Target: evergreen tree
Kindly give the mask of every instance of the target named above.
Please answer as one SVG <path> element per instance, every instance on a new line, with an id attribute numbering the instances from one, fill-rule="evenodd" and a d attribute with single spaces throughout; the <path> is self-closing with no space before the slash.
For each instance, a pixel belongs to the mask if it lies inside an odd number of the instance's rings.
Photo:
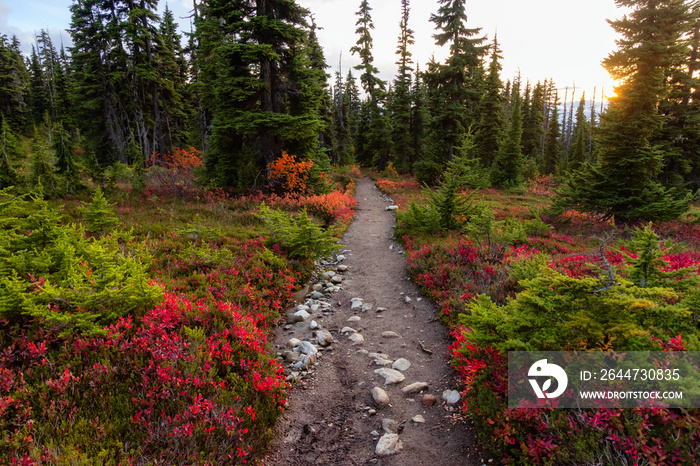
<path id="1" fill-rule="evenodd" d="M 503 84 L 500 78 L 501 65 L 499 61 L 503 58 L 498 44 L 497 37 L 494 37 L 491 52 L 491 59 L 484 85 L 485 89 L 480 107 L 480 120 L 476 127 L 475 138 L 476 152 L 483 167 L 487 169 L 491 168 L 498 154 L 505 127 L 503 89 Z"/>
<path id="2" fill-rule="evenodd" d="M 306 46 L 308 30 L 305 20 L 307 12 L 291 0 L 258 0 L 251 2 L 240 0 L 212 0 L 201 6 L 200 19 L 196 24 L 200 45 L 197 56 L 201 82 L 204 87 L 204 102 L 213 115 L 208 149 L 205 154 L 206 177 L 218 186 L 246 189 L 254 185 L 257 174 L 281 155 L 283 150 L 302 158 L 312 157 L 317 150 L 320 122 L 318 118 L 320 95 L 314 93 L 317 87 L 310 85 L 308 52 Z"/>
<path id="3" fill-rule="evenodd" d="M 73 113 L 73 109 L 75 97 L 70 71 L 70 65 L 64 49 L 62 48 L 54 67 L 54 80 L 56 92 L 55 107 L 54 106 L 55 116 L 55 120 L 62 123 L 68 130 L 76 128 L 76 122 Z"/>
<path id="4" fill-rule="evenodd" d="M 552 95 L 552 103 L 550 116 L 547 127 L 547 131 L 545 135 L 543 159 L 542 164 L 542 173 L 547 174 L 556 174 L 558 171 L 561 152 L 561 133 L 558 110 L 559 100 L 556 91 Z"/>
<path id="5" fill-rule="evenodd" d="M 374 58 L 372 53 L 373 43 L 371 32 L 374 28 L 374 25 L 371 16 L 372 9 L 369 5 L 368 0 L 361 0 L 359 10 L 355 13 L 358 17 L 356 24 L 356 33 L 358 37 L 356 44 L 350 50 L 352 54 L 358 54 L 361 61 L 361 63 L 354 68 L 362 72 L 359 79 L 362 87 L 369 99 L 375 102 L 382 94 L 375 91 L 385 89 L 385 84 L 382 80 L 378 78 L 378 70 L 374 65 Z"/>
<path id="6" fill-rule="evenodd" d="M 597 162 L 572 179 L 561 193 L 556 202 L 557 211 L 576 204 L 585 210 L 622 221 L 638 219 L 659 220 L 675 218 L 688 208 L 690 198 L 679 194 L 661 185 L 659 179 L 667 149 L 656 140 L 664 126 L 664 117 L 659 111 L 659 102 L 669 95 L 668 74 L 687 51 L 685 37 L 689 31 L 688 6 L 683 0 L 671 0 L 661 3 L 656 0 L 615 0 L 618 5 L 632 8 L 631 12 L 619 20 L 611 22 L 613 29 L 623 37 L 618 42 L 618 50 L 610 54 L 604 61 L 604 66 L 621 84 L 616 87 L 616 94 L 602 118 L 597 145 Z"/>
<path id="7" fill-rule="evenodd" d="M 76 95 L 81 96 L 76 101 L 76 117 L 79 121 L 86 151 L 91 155 L 95 175 L 102 173 L 104 166 L 118 160 L 126 162 L 125 152 L 131 132 L 125 107 L 121 104 L 131 101 L 132 95 L 125 81 L 125 70 L 127 70 L 127 55 L 122 42 L 122 26 L 123 14 L 119 13 L 115 4 L 105 4 L 106 0 L 87 0 L 71 4 L 71 26 L 69 31 L 74 42 L 70 50 Z"/>
<path id="8" fill-rule="evenodd" d="M 408 28 L 408 22 L 410 9 L 408 0 L 402 0 L 402 16 L 400 24 L 400 34 L 396 54 L 400 56 L 397 64 L 399 68 L 394 87 L 394 98 L 392 108 L 392 139 L 396 156 L 397 167 L 404 172 L 409 171 L 414 161 L 413 147 L 410 134 L 411 122 L 411 64 L 413 63 L 408 46 L 415 43 L 412 29 Z"/>
<path id="9" fill-rule="evenodd" d="M 8 126 L 14 130 L 20 130 L 26 125 L 26 119 L 29 78 L 29 74 L 18 48 L 19 44 L 14 37 L 12 42 L 4 34 L 0 34 L 0 112 L 6 117 Z"/>
<path id="10" fill-rule="evenodd" d="M 0 156 L 0 188 L 4 188 L 15 185 L 17 180 L 17 175 L 14 167 L 18 161 L 22 160 L 26 155 L 23 150 L 5 117 L 1 115 L 0 138 L 0 147 L 1 151 Z"/>
<path id="11" fill-rule="evenodd" d="M 691 1 L 687 20 L 691 29 L 685 37 L 686 49 L 666 72 L 669 92 L 659 100 L 659 112 L 664 117 L 662 129 L 654 139 L 654 142 L 663 146 L 664 154 L 663 166 L 660 178 L 664 185 L 682 187 L 689 181 L 695 189 L 700 188 L 700 182 L 696 174 L 692 174 L 693 168 L 700 166 L 700 91 L 700 78 L 698 74 L 700 67 L 700 4 Z"/>
<path id="12" fill-rule="evenodd" d="M 487 49 L 482 44 L 486 38 L 478 36 L 481 28 L 467 28 L 466 0 L 439 0 L 439 8 L 437 13 L 431 15 L 430 21 L 434 23 L 438 31 L 434 36 L 437 46 L 449 45 L 450 54 L 445 63 L 441 64 L 431 60 L 428 66 L 428 71 L 425 75 L 425 81 L 430 91 L 430 103 L 432 116 L 431 147 L 433 163 L 443 163 L 453 160 L 455 149 L 461 139 L 471 125 L 476 122 L 477 107 L 481 99 L 481 83 L 483 79 L 482 58 Z"/>
<path id="13" fill-rule="evenodd" d="M 516 187 L 523 183 L 523 164 L 521 147 L 522 133 L 522 99 L 520 95 L 520 78 L 514 81 L 512 91 L 510 119 L 503 141 L 500 145 L 498 154 L 495 160 L 491 173 L 491 180 L 494 185 L 507 188 Z"/>
<path id="14" fill-rule="evenodd" d="M 396 166 L 401 172 L 409 172 L 415 159 L 411 133 L 411 66 L 413 62 L 408 47 L 415 43 L 413 30 L 408 27 L 409 13 L 409 0 L 401 0 L 402 11 L 399 40 L 396 52 L 400 59 L 395 63 L 399 66 L 397 77 L 394 82 L 394 96 L 392 108 L 392 139 L 394 143 Z"/>
<path id="15" fill-rule="evenodd" d="M 30 171 L 28 181 L 33 186 L 41 184 L 46 187 L 55 188 L 54 177 L 54 162 L 48 141 L 36 126 L 33 134 L 31 150 L 32 148 Z"/>
<path id="16" fill-rule="evenodd" d="M 30 64 L 29 68 L 30 72 L 29 87 L 29 103 L 31 112 L 32 120 L 35 125 L 41 124 L 44 118 L 44 114 L 50 111 L 49 97 L 47 90 L 46 80 L 42 64 L 33 44 L 30 59 Z"/>
<path id="17" fill-rule="evenodd" d="M 351 48 L 351 52 L 359 55 L 361 63 L 354 68 L 362 71 L 360 82 L 367 96 L 367 107 L 361 111 L 365 120 L 360 124 L 365 126 L 362 131 L 360 126 L 356 135 L 356 160 L 365 165 L 376 164 L 379 170 L 385 169 L 388 163 L 392 152 L 391 131 L 388 113 L 385 105 L 386 93 L 385 84 L 378 76 L 378 71 L 374 64 L 374 59 L 372 53 L 373 42 L 371 32 L 374 27 L 371 17 L 371 8 L 367 0 L 362 0 L 357 14 L 356 31 L 358 38 L 356 45 Z"/>
<path id="18" fill-rule="evenodd" d="M 567 160 L 566 170 L 570 172 L 579 169 L 588 158 L 587 156 L 589 144 L 588 138 L 590 133 L 589 123 L 585 115 L 585 91 L 580 100 L 576 115 L 576 121 L 572 136 L 572 143 Z"/>
<path id="19" fill-rule="evenodd" d="M 154 51 L 157 73 L 157 78 L 154 86 L 155 98 L 158 103 L 158 122 L 162 126 L 161 133 L 162 142 L 158 150 L 171 151 L 173 147 L 180 147 L 188 145 L 188 120 L 194 112 L 193 108 L 188 108 L 188 102 L 184 96 L 187 92 L 186 85 L 187 65 L 181 43 L 181 36 L 178 32 L 176 23 L 172 12 L 166 5 L 160 24 L 159 33 L 153 35 Z"/>
<path id="20" fill-rule="evenodd" d="M 412 103 L 411 114 L 411 125 L 410 129 L 412 150 L 411 153 L 415 156 L 411 166 L 413 167 L 416 161 L 423 158 L 426 150 L 425 146 L 430 124 L 430 117 L 426 91 L 418 65 L 416 65 L 416 69 L 411 96 Z"/>
<path id="21" fill-rule="evenodd" d="M 345 86 L 342 75 L 342 70 L 339 64 L 339 68 L 335 75 L 336 78 L 335 82 L 333 100 L 333 132 L 335 136 L 335 143 L 332 160 L 333 163 L 339 165 L 347 165 L 353 162 L 352 145 L 352 137 L 350 121 L 351 115 L 351 96 L 345 90 Z"/>
<path id="22" fill-rule="evenodd" d="M 332 110 L 332 97 L 328 88 L 327 80 L 330 76 L 326 73 L 327 65 L 323 50 L 318 41 L 316 33 L 317 26 L 311 17 L 311 24 L 303 48 L 303 53 L 294 55 L 300 61 L 294 69 L 298 70 L 295 79 L 299 86 L 308 97 L 298 101 L 305 108 L 294 109 L 293 113 L 317 114 L 319 119 L 318 150 L 311 153 L 311 158 L 316 162 L 312 170 L 317 173 L 330 171 L 330 153 L 336 145 L 336 136 L 333 131 Z"/>
<path id="23" fill-rule="evenodd" d="M 545 104 L 544 100 L 545 88 L 540 81 L 533 87 L 531 97 L 523 116 L 523 126 L 522 147 L 524 158 L 534 160 L 539 167 L 542 163 L 542 159 L 544 132 L 544 110 Z"/>
<path id="24" fill-rule="evenodd" d="M 75 162 L 74 145 L 73 141 L 70 135 L 63 127 L 60 122 L 52 132 L 52 145 L 55 155 L 56 173 L 61 176 L 64 184 L 64 194 L 71 194 L 75 192 L 78 184 L 78 170 Z"/>

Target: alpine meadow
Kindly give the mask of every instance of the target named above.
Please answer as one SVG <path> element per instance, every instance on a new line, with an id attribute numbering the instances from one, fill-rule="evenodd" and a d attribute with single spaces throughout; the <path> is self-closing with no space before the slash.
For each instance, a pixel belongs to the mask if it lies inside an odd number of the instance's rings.
<path id="1" fill-rule="evenodd" d="M 467 0 L 432 0 L 429 18 L 414 19 L 411 0 L 393 0 L 395 54 L 386 57 L 378 52 L 387 35 L 375 14 L 388 0 L 352 0 L 355 16 L 328 20 L 313 10 L 341 0 L 189 0 L 184 17 L 159 0 L 66 0 L 69 19 L 60 38 L 47 28 L 34 33 L 31 43 L 0 33 L 0 465 L 399 465 L 445 465 L 700 465 L 700 403 L 679 408 L 662 402 L 575 408 L 509 402 L 509 356 L 515 352 L 700 353 L 700 2 L 693 0 L 608 0 L 618 14 L 606 19 L 616 43 L 600 63 L 615 83 L 614 90 L 554 82 L 557 56 L 548 56 L 549 75 L 505 75 L 503 63 L 509 47 L 503 27 L 489 35 L 474 20 Z M 343 49 L 337 66 L 326 61 L 333 24 L 353 23 L 354 35 L 334 34 Z M 371 273 L 388 262 L 373 246 L 396 258 L 401 273 L 378 277 Z M 683 399 L 700 401 L 700 385 L 685 383 Z M 432 40 L 425 45 L 415 31 L 427 24 Z M 419 47 L 432 47 L 439 52 L 419 62 Z M 668 370 L 669 359 L 657 358 L 658 370 Z"/>

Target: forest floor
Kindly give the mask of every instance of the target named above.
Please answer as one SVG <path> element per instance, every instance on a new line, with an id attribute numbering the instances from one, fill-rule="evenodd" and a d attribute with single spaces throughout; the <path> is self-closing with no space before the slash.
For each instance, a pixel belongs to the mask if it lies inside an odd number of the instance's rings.
<path id="1" fill-rule="evenodd" d="M 437 313 L 430 300 L 421 298 L 420 291 L 407 277 L 402 249 L 393 237 L 394 213 L 385 209 L 389 202 L 366 177 L 358 182 L 355 196 L 358 202 L 354 220 L 342 239 L 347 270 L 343 275 L 342 290 L 331 295 L 332 310 L 322 316 L 317 314 L 310 317 L 332 333 L 335 341 L 330 349 L 324 349 L 311 379 L 295 384 L 289 394 L 287 410 L 281 420 L 265 464 L 278 465 L 402 465 L 479 466 L 490 461 L 479 448 L 474 430 L 459 415 L 459 404 L 449 406 L 442 398 L 443 391 L 458 388 L 454 371 L 450 366 L 448 353 L 449 335 L 445 326 L 437 320 Z M 385 379 L 375 372 L 378 360 L 367 353 L 382 353 L 387 361 L 405 358 L 411 366 L 403 372 L 405 380 L 397 384 L 385 385 Z M 385 432 L 397 432 L 403 449 L 388 456 L 379 456 L 376 451 L 377 443 Z M 283 351 L 289 338 L 303 339 L 311 334 L 307 325 L 298 324 L 286 330 L 279 329 L 276 343 L 279 351 Z M 373 387 L 383 388 L 391 399 L 388 406 L 380 407 L 373 397 Z M 339 331 L 348 325 L 363 335 L 364 343 L 356 344 Z M 416 382 L 424 382 L 428 387 L 421 393 L 404 393 L 401 389 Z M 373 304 L 370 310 L 351 309 L 353 298 L 360 298 L 364 304 Z M 436 403 L 431 407 L 423 405 L 432 399 Z M 435 396 L 423 399 L 424 393 Z M 377 308 L 387 309 L 377 313 Z"/>

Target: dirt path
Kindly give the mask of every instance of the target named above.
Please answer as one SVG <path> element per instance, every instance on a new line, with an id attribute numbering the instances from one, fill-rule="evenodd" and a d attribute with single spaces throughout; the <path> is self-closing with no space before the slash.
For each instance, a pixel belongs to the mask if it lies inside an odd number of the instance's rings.
<path id="1" fill-rule="evenodd" d="M 358 202 L 355 219 L 342 240 L 346 250 L 342 262 L 349 269 L 341 274 L 343 289 L 306 304 L 329 302 L 333 306 L 325 310 L 312 305 L 310 317 L 279 332 L 277 343 L 280 354 L 294 358 L 286 346 L 290 337 L 316 342 L 309 327 L 312 320 L 331 333 L 335 341 L 329 348 L 321 347 L 320 356 L 312 371 L 297 371 L 301 380 L 290 392 L 289 403 L 266 464 L 283 465 L 384 465 L 479 466 L 485 462 L 470 430 L 463 422 L 455 422 L 459 405 L 448 405 L 442 397 L 443 391 L 457 387 L 447 352 L 448 336 L 445 327 L 436 320 L 436 311 L 428 299 L 421 299 L 419 291 L 407 278 L 400 246 L 393 239 L 394 213 L 384 209 L 389 203 L 375 188 L 372 180 L 364 179 L 358 182 L 355 198 Z M 385 384 L 385 378 L 374 372 L 385 364 L 397 366 L 400 358 L 408 360 L 411 366 L 402 373 L 406 380 L 396 384 Z M 379 441 L 396 440 L 390 433 L 397 433 L 402 446 L 401 450 L 388 456 L 377 455 L 376 448 Z M 390 405 L 382 407 L 373 397 L 372 387 L 383 388 L 390 398 Z M 425 382 L 429 387 L 421 393 L 405 394 L 402 389 L 416 382 Z M 353 343 L 351 330 L 341 335 L 341 329 L 350 326 L 364 339 L 364 343 Z M 432 394 L 437 400 L 433 407 L 423 405 L 423 394 Z M 360 298 L 365 310 L 358 304 L 352 309 L 352 298 Z M 424 423 L 411 420 L 418 415 L 423 416 Z M 367 353 L 383 353 L 384 359 Z M 420 348 L 419 339 L 429 353 Z"/>

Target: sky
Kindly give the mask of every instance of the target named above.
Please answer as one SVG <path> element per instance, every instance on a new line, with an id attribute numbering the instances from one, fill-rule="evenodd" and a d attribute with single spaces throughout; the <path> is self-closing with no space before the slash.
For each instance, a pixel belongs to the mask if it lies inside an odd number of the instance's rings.
<path id="1" fill-rule="evenodd" d="M 590 100 L 595 85 L 599 101 L 602 85 L 607 96 L 612 95 L 613 83 L 600 63 L 615 48 L 615 35 L 605 19 L 618 19 L 624 13 L 616 8 L 614 0 L 467 0 L 468 28 L 481 28 L 481 33 L 490 43 L 496 32 L 503 56 L 502 80 L 512 79 L 519 71 L 523 81 L 537 82 L 553 77 L 563 101 L 564 88 L 577 88 L 576 100 L 580 99 L 581 91 L 585 90 Z M 0 0 L 0 34 L 17 34 L 26 53 L 30 50 L 34 35 L 42 29 L 48 29 L 56 45 L 70 45 L 70 36 L 64 31 L 70 24 L 70 0 Z M 360 0 L 296 0 L 299 4 L 312 12 L 319 27 L 318 37 L 325 53 L 331 75 L 337 70 L 342 52 L 342 68 L 344 77 L 349 68 L 359 63 L 359 58 L 348 51 L 356 43 L 355 22 Z M 375 66 L 379 69 L 382 80 L 393 81 L 397 69 L 395 52 L 398 39 L 401 8 L 401 0 L 369 0 L 372 10 Z M 433 55 L 440 62 L 449 51 L 435 45 L 433 23 L 429 22 L 430 15 L 438 10 L 438 0 L 412 0 L 409 27 L 414 30 L 416 43 L 411 49 L 414 59 L 422 68 Z M 192 9 L 192 0 L 169 0 L 168 4 L 183 27 L 189 30 L 188 12 Z M 159 8 L 164 9 L 165 2 L 161 0 Z"/>

